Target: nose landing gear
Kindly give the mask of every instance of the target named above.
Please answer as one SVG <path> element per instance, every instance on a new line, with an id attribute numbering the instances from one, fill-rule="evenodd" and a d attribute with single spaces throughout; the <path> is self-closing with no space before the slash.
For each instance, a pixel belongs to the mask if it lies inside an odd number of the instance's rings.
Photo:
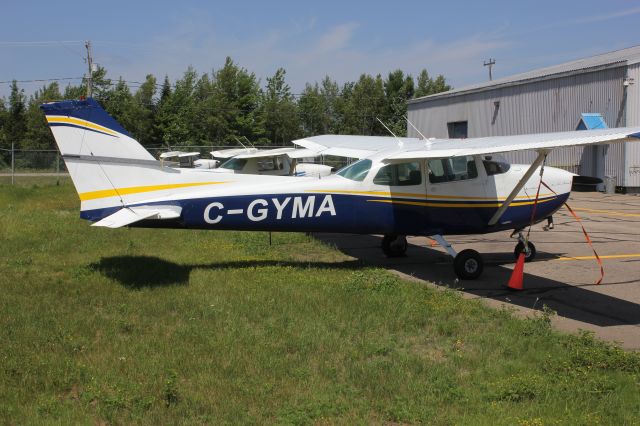
<path id="1" fill-rule="evenodd" d="M 523 236 L 522 232 L 518 232 L 518 242 L 514 250 L 514 256 L 517 261 L 520 253 L 524 252 L 525 256 L 525 262 L 531 262 L 535 258 L 536 254 L 536 248 L 534 244 L 529 241 Z"/>
<path id="2" fill-rule="evenodd" d="M 432 235 L 430 237 L 441 245 L 453 259 L 453 263 L 454 271 L 457 277 L 462 280 L 472 280 L 476 279 L 482 274 L 484 267 L 484 262 L 482 256 L 476 250 L 466 249 L 458 253 L 442 235 Z M 382 249 L 387 257 L 400 257 L 405 255 L 408 247 L 407 238 L 403 235 L 385 235 L 382 241 Z M 530 262 L 536 257 L 536 249 L 535 245 L 526 239 L 522 232 L 518 230 L 511 235 L 518 234 L 518 242 L 514 250 L 514 256 L 516 260 L 523 251 L 525 255 L 525 262 Z"/>

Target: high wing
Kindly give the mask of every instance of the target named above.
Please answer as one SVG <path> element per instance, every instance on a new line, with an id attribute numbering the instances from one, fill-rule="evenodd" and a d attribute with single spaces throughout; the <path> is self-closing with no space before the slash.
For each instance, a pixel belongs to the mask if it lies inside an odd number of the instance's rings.
<path id="1" fill-rule="evenodd" d="M 380 152 L 388 150 L 389 154 L 383 159 L 388 160 L 426 158 L 443 158 L 470 155 L 476 155 L 528 150 L 550 150 L 554 148 L 583 145 L 629 141 L 640 137 L 640 127 L 617 128 L 550 133 L 459 139 L 434 139 L 400 138 L 375 136 L 321 135 L 293 141 L 294 144 L 307 148 L 321 154 L 360 158 L 367 157 Z"/>
<path id="2" fill-rule="evenodd" d="M 95 223 L 91 226 L 117 228 L 129 225 L 136 222 L 146 219 L 172 219 L 179 218 L 181 214 L 181 207 L 168 205 L 165 206 L 159 205 L 149 206 L 125 207 Z"/>
<path id="3" fill-rule="evenodd" d="M 342 157 L 361 158 L 367 157 L 381 151 L 391 148 L 398 147 L 398 142 L 414 145 L 419 144 L 420 140 L 415 138 L 398 138 L 379 136 L 361 136 L 339 135 L 320 135 L 292 141 L 295 144 L 301 146 L 322 155 L 333 155 Z"/>
<path id="4" fill-rule="evenodd" d="M 242 154 L 253 153 L 259 150 L 256 148 L 230 148 L 232 149 L 227 149 L 212 151 L 210 153 L 213 157 L 223 159 L 230 158 Z"/>
<path id="5" fill-rule="evenodd" d="M 320 154 L 316 151 L 308 149 L 298 149 L 291 147 L 289 148 L 281 148 L 258 150 L 255 152 L 240 154 L 234 157 L 239 159 L 258 158 L 270 157 L 275 156 L 282 155 L 286 155 L 291 158 L 299 158 L 314 157 Z"/>
<path id="6" fill-rule="evenodd" d="M 413 146 L 387 156 L 384 160 L 390 160 L 424 158 L 444 158 L 471 155 L 478 155 L 528 150 L 543 151 L 549 151 L 556 148 L 604 143 L 609 143 L 629 141 L 640 138 L 640 127 L 626 127 L 594 130 L 583 130 L 566 132 L 504 136 L 483 137 L 479 138 L 436 140 L 431 142 L 427 141 L 420 147 Z"/>

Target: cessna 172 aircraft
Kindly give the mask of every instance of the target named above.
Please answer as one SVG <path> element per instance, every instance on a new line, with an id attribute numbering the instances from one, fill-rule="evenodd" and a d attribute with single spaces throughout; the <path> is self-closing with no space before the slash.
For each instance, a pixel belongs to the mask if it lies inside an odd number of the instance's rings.
<path id="1" fill-rule="evenodd" d="M 125 226 L 233 230 L 247 230 L 383 234 L 383 250 L 389 255 L 400 255 L 407 249 L 406 235 L 429 236 L 439 242 L 454 259 L 454 270 L 461 279 L 475 279 L 482 273 L 483 263 L 480 253 L 469 249 L 457 253 L 443 237 L 449 234 L 482 234 L 505 230 L 519 231 L 530 225 L 551 217 L 569 198 L 573 174 L 563 170 L 543 166 L 547 155 L 554 148 L 640 139 L 640 128 L 618 128 L 557 133 L 447 140 L 427 140 L 407 138 L 324 135 L 296 140 L 295 144 L 320 154 L 361 158 L 332 176 L 302 177 L 220 173 L 205 169 L 184 169 L 163 167 L 109 115 L 93 99 L 89 99 L 46 103 L 42 107 L 81 201 L 80 216 L 98 226 L 116 228 Z M 538 154 L 532 165 L 511 165 L 499 159 L 496 153 L 534 149 Z M 517 249 L 533 257 L 533 246 L 521 234 Z M 542 169 L 545 185 L 541 190 Z"/>
<path id="2" fill-rule="evenodd" d="M 288 176 L 327 176 L 331 174 L 332 167 L 327 165 L 297 162 L 301 159 L 311 157 L 316 157 L 318 154 L 310 150 L 291 148 L 286 148 L 264 149 L 253 152 L 241 153 L 230 158 L 218 166 L 215 171 L 221 173 L 236 173 L 265 175 Z"/>
<path id="3" fill-rule="evenodd" d="M 298 162 L 300 159 L 316 157 L 316 153 L 310 150 L 288 147 L 286 148 L 264 149 L 250 148 L 228 149 L 211 152 L 213 159 L 199 159 L 200 152 L 193 152 L 171 151 L 160 154 L 161 165 L 169 167 L 211 169 L 223 173 L 234 173 L 288 176 L 329 176 L 333 170 L 331 166 L 310 163 Z"/>

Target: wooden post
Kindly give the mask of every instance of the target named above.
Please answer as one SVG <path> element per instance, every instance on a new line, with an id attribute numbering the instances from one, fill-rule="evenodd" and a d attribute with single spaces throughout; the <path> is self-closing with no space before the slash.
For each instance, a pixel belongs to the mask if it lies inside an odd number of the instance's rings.
<path id="1" fill-rule="evenodd" d="M 11 180 L 11 184 L 14 185 L 15 179 L 15 146 L 14 142 L 12 142 L 11 147 L 11 174 L 12 172 Z"/>

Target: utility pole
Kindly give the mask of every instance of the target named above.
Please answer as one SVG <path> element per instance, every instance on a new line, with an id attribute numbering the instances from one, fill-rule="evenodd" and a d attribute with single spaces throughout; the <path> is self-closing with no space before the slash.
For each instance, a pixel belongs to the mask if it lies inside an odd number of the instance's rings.
<path id="1" fill-rule="evenodd" d="M 93 97 L 92 96 L 92 75 L 93 67 L 91 53 L 91 42 L 86 40 L 85 45 L 87 52 L 87 60 L 88 67 L 87 86 L 87 90 L 86 94 L 87 98 Z"/>
<path id="2" fill-rule="evenodd" d="M 485 61 L 483 62 L 483 66 L 488 66 L 489 68 L 489 80 L 492 81 L 492 66 L 496 63 L 495 59 L 490 58 L 489 61 Z"/>

